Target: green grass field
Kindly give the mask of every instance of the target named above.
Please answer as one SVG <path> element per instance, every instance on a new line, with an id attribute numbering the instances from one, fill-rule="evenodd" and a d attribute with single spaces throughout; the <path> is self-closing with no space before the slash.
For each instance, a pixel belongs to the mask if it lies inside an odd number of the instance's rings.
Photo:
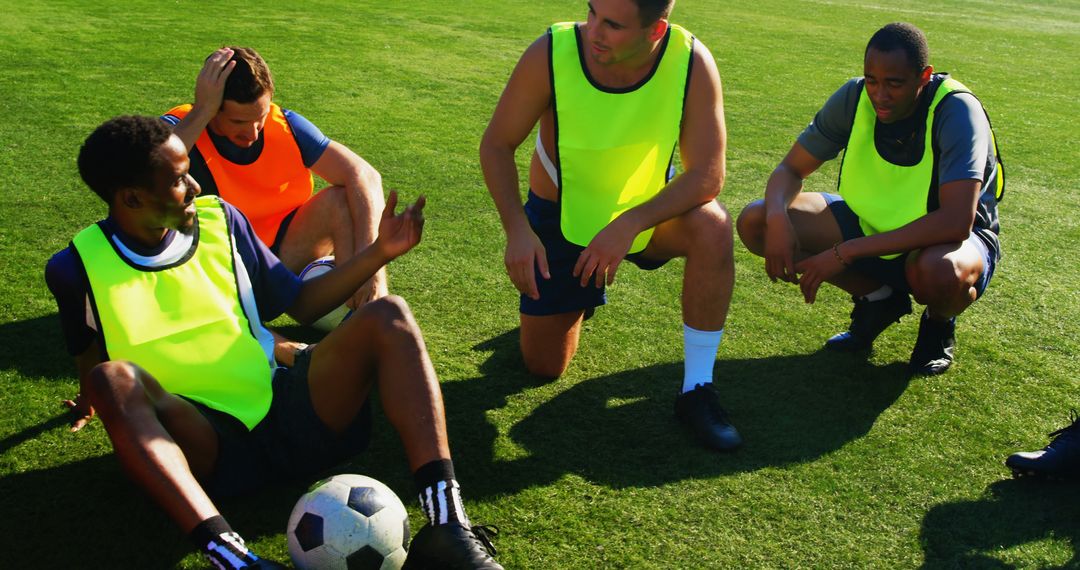
<path id="1" fill-rule="evenodd" d="M 391 267 L 391 289 L 410 300 L 443 383 L 455 461 L 472 519 L 500 526 L 499 559 L 509 568 L 733 568 L 1080 567 L 1080 488 L 1011 480 L 1001 461 L 1012 451 L 1045 446 L 1046 433 L 1063 425 L 1080 392 L 1080 264 L 1080 196 L 1076 191 L 1080 6 L 1075 0 L 890 2 L 761 0 L 750 4 L 680 1 L 673 16 L 712 49 L 724 80 L 729 139 L 727 184 L 720 199 L 733 214 L 761 195 L 767 176 L 827 96 L 846 79 L 861 73 L 862 50 L 873 31 L 889 21 L 910 20 L 927 32 L 936 69 L 950 71 L 980 96 L 993 119 L 1010 178 L 1001 211 L 1005 257 L 987 294 L 960 319 L 958 364 L 944 377 L 908 380 L 903 371 L 917 327 L 914 316 L 887 330 L 866 362 L 819 351 L 822 341 L 845 326 L 850 303 L 840 291 L 826 287 L 814 306 L 804 305 L 795 287 L 768 282 L 761 262 L 737 243 L 735 296 L 717 366 L 719 392 L 747 442 L 735 455 L 718 455 L 700 449 L 678 427 L 670 411 L 682 360 L 678 298 L 681 263 L 653 273 L 623 269 L 607 306 L 586 324 L 579 355 L 561 380 L 541 384 L 523 372 L 517 348 L 516 294 L 502 270 L 503 235 L 479 170 L 476 148 L 516 57 L 552 22 L 586 17 L 585 1 L 366 2 L 123 2 L 0 0 L 0 320 L 0 566 L 12 568 L 200 568 L 185 538 L 122 475 L 100 421 L 72 435 L 59 401 L 78 391 L 73 364 L 62 346 L 55 306 L 42 277 L 45 263 L 76 231 L 105 215 L 104 205 L 82 185 L 75 168 L 76 150 L 93 127 L 116 114 L 156 114 L 190 99 L 203 56 L 222 44 L 250 45 L 263 54 L 277 78 L 277 102 L 302 114 L 368 159 L 406 199 L 429 196 L 425 242 Z M 264 555 L 286 562 L 285 522 L 303 483 L 220 504 L 232 524 Z M 368 473 L 392 486 L 409 506 L 415 529 L 421 521 L 401 447 L 384 421 L 369 452 L 336 471 Z M 835 163 L 807 183 L 811 191 L 833 188 Z"/>

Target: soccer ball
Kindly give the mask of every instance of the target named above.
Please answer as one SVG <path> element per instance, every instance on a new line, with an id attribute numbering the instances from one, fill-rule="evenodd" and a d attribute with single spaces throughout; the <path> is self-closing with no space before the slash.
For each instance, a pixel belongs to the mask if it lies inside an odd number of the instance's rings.
<path id="1" fill-rule="evenodd" d="M 344 320 L 349 311 L 347 305 L 341 305 L 311 324 L 312 327 L 325 333 L 327 333 L 333 329 Z M 300 272 L 299 276 L 301 280 L 305 281 L 328 272 L 335 268 L 335 258 L 332 256 L 325 256 L 314 261 L 308 265 Z"/>
<path id="2" fill-rule="evenodd" d="M 355 474 L 341 474 L 319 482 L 299 499 L 290 516 L 286 531 L 288 548 L 292 561 L 300 570 L 317 569 L 399 569 L 404 563 L 410 537 L 410 531 L 407 513 L 400 499 L 384 484 L 372 478 Z"/>

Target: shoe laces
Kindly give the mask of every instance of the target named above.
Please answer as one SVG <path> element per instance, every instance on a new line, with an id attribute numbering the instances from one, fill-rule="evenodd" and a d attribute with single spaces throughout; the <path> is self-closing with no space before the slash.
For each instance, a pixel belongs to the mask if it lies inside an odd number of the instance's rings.
<path id="1" fill-rule="evenodd" d="M 1067 426 L 1050 433 L 1049 435 L 1052 439 L 1049 447 L 1059 442 L 1063 443 L 1068 442 L 1080 436 L 1080 414 L 1078 414 L 1076 409 L 1072 409 L 1070 415 L 1071 424 Z"/>
<path id="2" fill-rule="evenodd" d="M 493 542 L 494 538 L 499 534 L 499 530 L 497 526 L 493 525 L 478 525 L 470 527 L 470 529 L 476 540 L 482 545 L 489 555 L 493 557 L 498 554 Z"/>

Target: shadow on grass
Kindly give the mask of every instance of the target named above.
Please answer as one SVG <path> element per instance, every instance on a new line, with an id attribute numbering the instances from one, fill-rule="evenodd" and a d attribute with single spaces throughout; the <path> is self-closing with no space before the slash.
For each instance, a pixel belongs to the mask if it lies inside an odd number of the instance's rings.
<path id="1" fill-rule="evenodd" d="M 878 367 L 850 355 L 825 352 L 762 359 L 722 360 L 717 363 L 718 390 L 722 401 L 747 443 L 735 453 L 721 454 L 700 448 L 673 416 L 674 396 L 682 377 L 682 363 L 652 366 L 579 382 L 539 406 L 508 430 L 509 440 L 519 448 L 521 456 L 510 460 L 495 460 L 496 432 L 485 416 L 485 411 L 504 407 L 509 396 L 538 383 L 536 379 L 523 372 L 515 330 L 475 346 L 476 350 L 494 352 L 481 368 L 483 377 L 443 385 L 456 464 L 469 473 L 469 496 L 498 495 L 549 483 L 570 472 L 614 488 L 654 486 L 687 479 L 704 478 L 814 460 L 866 434 L 880 414 L 902 394 L 909 380 L 903 363 Z"/>
<path id="2" fill-rule="evenodd" d="M 1047 539 L 1063 539 L 1072 544 L 1073 555 L 1061 568 L 1080 568 L 1080 487 L 1073 483 L 1044 481 L 1029 479 L 1009 479 L 990 484 L 985 499 L 940 504 L 930 509 L 923 521 L 920 538 L 925 552 L 924 569 L 962 568 L 1011 568 L 1015 567 L 993 556 L 993 552 Z"/>
<path id="3" fill-rule="evenodd" d="M 183 534 L 122 471 L 118 460 L 111 452 L 104 455 L 69 462 L 43 469 L 12 474 L 0 479 L 0 551 L 8 562 L 0 566 L 26 568 L 172 568 L 195 549 Z M 273 486 L 250 495 L 215 501 L 228 520 L 249 542 L 284 532 L 287 519 L 296 500 L 305 490 L 307 481 L 294 484 Z M 31 430 L 36 435 L 48 429 L 67 429 L 68 416 L 64 414 L 45 421 Z M 104 429 L 98 421 L 85 430 Z M 72 434 L 73 441 L 89 433 Z M 54 457 L 53 464 L 64 460 Z"/>
<path id="4" fill-rule="evenodd" d="M 23 376 L 44 378 L 52 380 L 73 378 L 76 374 L 72 357 L 65 351 L 58 314 L 54 314 L 0 325 L 0 346 L 4 347 L 4 366 L 13 368 Z"/>

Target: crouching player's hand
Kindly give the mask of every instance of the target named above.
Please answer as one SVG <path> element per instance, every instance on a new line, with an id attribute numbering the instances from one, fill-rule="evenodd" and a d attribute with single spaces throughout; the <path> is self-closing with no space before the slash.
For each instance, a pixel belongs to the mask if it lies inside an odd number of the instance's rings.
<path id="1" fill-rule="evenodd" d="M 373 245 L 388 261 L 393 259 L 409 251 L 420 242 L 424 225 L 423 210 L 426 200 L 425 196 L 420 196 L 415 203 L 406 207 L 399 215 L 395 211 L 398 201 L 397 191 L 391 191 L 389 196 L 379 224 L 378 235 Z"/>
<path id="2" fill-rule="evenodd" d="M 70 431 L 75 432 L 81 429 L 92 419 L 95 414 L 94 408 L 78 393 L 74 399 L 64 400 L 62 402 L 69 410 L 73 417 L 70 426 Z"/>

